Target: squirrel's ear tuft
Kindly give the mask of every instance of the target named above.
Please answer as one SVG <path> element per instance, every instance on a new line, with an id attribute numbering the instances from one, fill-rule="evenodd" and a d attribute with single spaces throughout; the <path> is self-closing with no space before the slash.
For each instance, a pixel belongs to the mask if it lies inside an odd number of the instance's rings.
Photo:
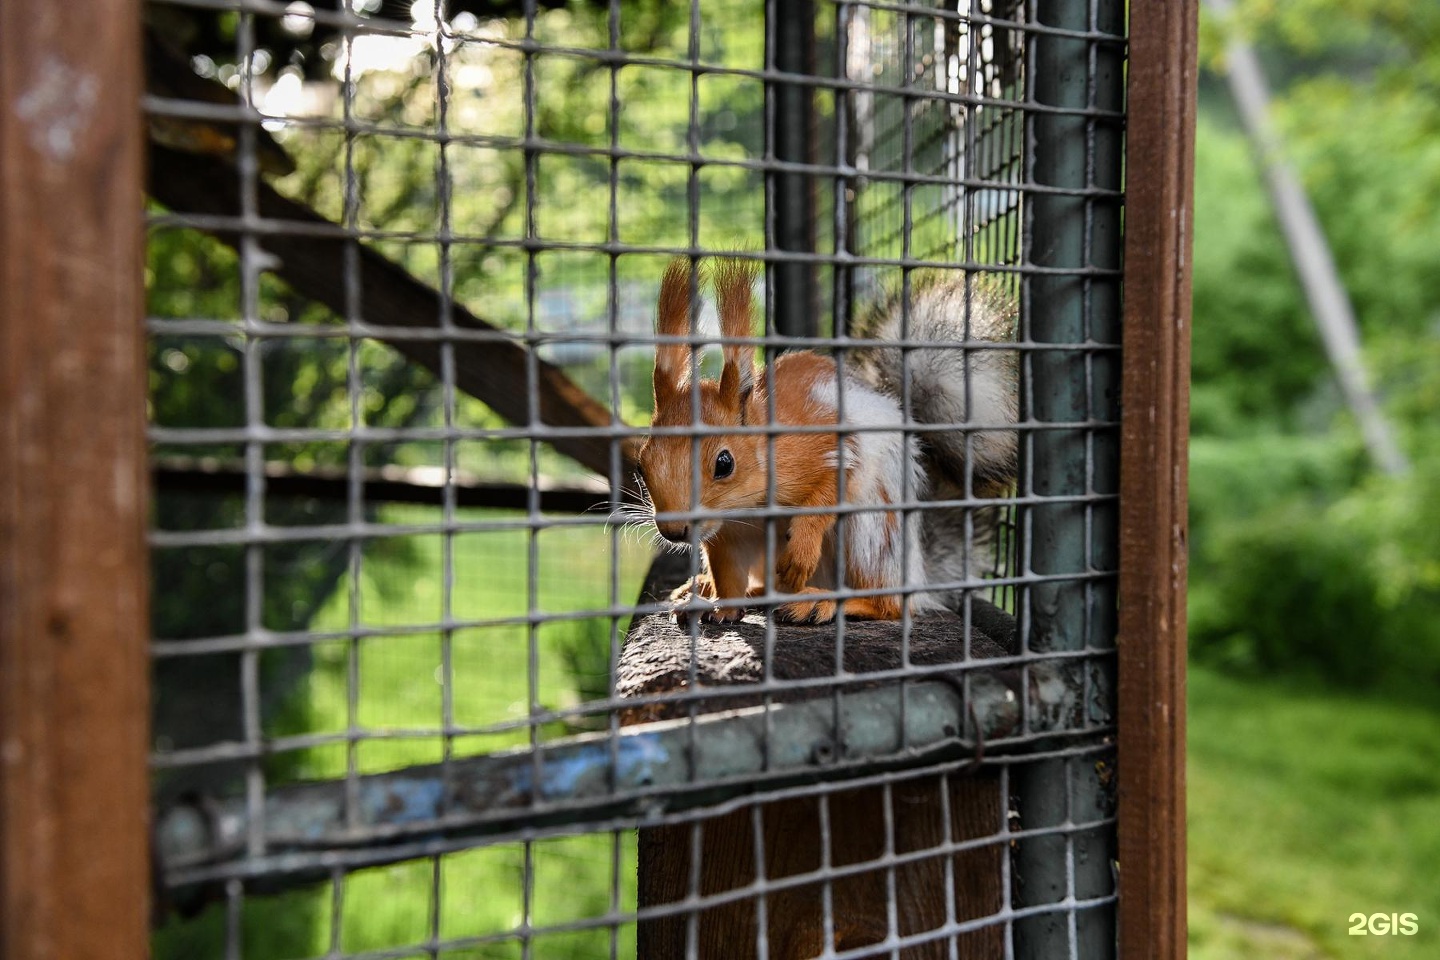
<path id="1" fill-rule="evenodd" d="M 662 278 L 658 301 L 656 331 L 663 336 L 686 336 L 692 333 L 692 316 L 699 314 L 694 308 L 698 301 L 698 293 L 703 283 L 703 276 L 697 263 L 687 257 L 675 257 L 668 265 Z M 683 390 L 692 374 L 692 347 L 683 343 L 664 343 L 656 345 L 653 383 L 657 411 L 663 400 Z"/>
<path id="2" fill-rule="evenodd" d="M 753 365 L 747 365 L 743 370 L 739 364 L 730 362 L 728 358 L 722 370 L 719 388 L 720 399 L 725 405 L 733 410 L 742 426 L 747 424 L 749 406 L 754 390 Z"/>
<path id="3" fill-rule="evenodd" d="M 725 259 L 715 266 L 713 278 L 722 335 L 725 339 L 753 337 L 752 315 L 753 287 L 758 271 L 757 262 L 748 260 Z M 726 342 L 723 347 L 724 365 L 721 382 L 721 392 L 727 403 L 738 405 L 742 415 L 754 387 L 754 345 Z"/>

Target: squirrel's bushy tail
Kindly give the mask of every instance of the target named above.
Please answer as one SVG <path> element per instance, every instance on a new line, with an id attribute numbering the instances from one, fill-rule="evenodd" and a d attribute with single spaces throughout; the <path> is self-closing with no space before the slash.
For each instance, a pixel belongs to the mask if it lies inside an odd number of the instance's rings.
<path id="1" fill-rule="evenodd" d="M 853 350 L 850 368 L 854 376 L 892 397 L 906 398 L 901 385 L 907 378 L 910 415 L 915 422 L 951 429 L 921 432 L 921 447 L 928 462 L 929 498 L 937 501 L 1002 497 L 1012 489 L 1017 473 L 1018 366 L 1016 352 L 999 346 L 1015 340 L 1018 311 L 1014 298 L 992 280 L 954 273 L 913 275 L 908 311 L 901 311 L 904 301 L 898 292 L 874 305 L 857 323 L 857 335 L 877 341 L 881 345 Z M 1007 573 L 1001 533 L 1008 508 L 997 506 L 924 510 L 920 522 L 927 581 L 933 584 L 962 584 Z M 935 590 L 931 596 L 952 609 L 960 609 L 968 592 L 963 588 Z M 899 342 L 930 344 L 902 351 Z"/>
<path id="2" fill-rule="evenodd" d="M 998 496 L 1012 485 L 1017 471 L 1017 441 L 1014 426 L 1018 417 L 1017 360 L 1014 350 L 997 349 L 995 345 L 1013 342 L 1018 311 L 1013 299 L 993 281 L 956 274 L 917 274 L 912 279 L 908 313 L 902 310 L 902 298 L 898 293 L 875 305 L 857 324 L 858 335 L 886 344 L 852 351 L 851 369 L 858 378 L 891 397 L 904 398 L 902 382 L 909 379 L 908 400 L 913 421 L 954 429 L 923 433 L 922 446 L 934 469 L 930 473 L 954 488 L 954 496 Z M 903 351 L 898 345 L 902 342 L 931 344 Z"/>

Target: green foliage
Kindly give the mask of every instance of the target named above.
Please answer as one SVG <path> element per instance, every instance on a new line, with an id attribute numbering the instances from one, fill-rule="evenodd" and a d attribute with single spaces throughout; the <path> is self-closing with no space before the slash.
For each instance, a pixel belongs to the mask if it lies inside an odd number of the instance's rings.
<path id="1" fill-rule="evenodd" d="M 1252 524 L 1223 526 L 1210 547 L 1224 558 L 1214 565 L 1197 599 L 1192 638 L 1197 657 L 1260 673 L 1321 673 L 1325 678 L 1357 688 L 1371 688 L 1383 679 L 1393 679 L 1399 664 L 1393 654 L 1411 649 L 1409 638 L 1396 637 L 1379 601 L 1379 587 L 1363 553 L 1364 547 L 1351 540 L 1347 532 L 1323 521 L 1316 522 L 1309 504 L 1290 502 L 1259 516 Z M 1207 595 L 1214 595 L 1218 602 L 1206 603 Z"/>
<path id="2" fill-rule="evenodd" d="M 1191 500 L 1191 641 L 1195 659 L 1253 673 L 1305 675 L 1346 687 L 1425 696 L 1440 676 L 1440 539 L 1433 493 L 1439 474 L 1432 451 L 1440 447 L 1440 272 L 1434 268 L 1440 224 L 1433 214 L 1440 189 L 1436 86 L 1440 49 L 1434 5 L 1406 0 L 1252 0 L 1239 4 L 1239 24 L 1266 50 L 1272 75 L 1284 77 L 1273 112 L 1287 158 L 1305 183 L 1360 321 L 1370 368 L 1385 408 L 1416 465 L 1409 477 L 1389 478 L 1373 474 L 1336 391 L 1244 139 L 1213 116 L 1200 117 L 1197 158 Z M 1212 22 L 1208 50 L 1218 57 L 1220 39 Z"/>
<path id="3" fill-rule="evenodd" d="M 1202 114 L 1198 125 L 1195 192 L 1194 299 L 1192 429 L 1197 435 L 1242 435 L 1266 429 L 1294 429 L 1303 404 L 1327 375 L 1325 358 L 1294 277 L 1288 256 L 1243 135 Z"/>
<path id="4" fill-rule="evenodd" d="M 1421 91 L 1434 88 L 1440 77 L 1440 8 L 1427 0 L 1238 0 L 1232 29 L 1238 29 L 1294 59 L 1308 72 L 1329 71 L 1350 73 L 1361 80 L 1350 95 L 1359 102 L 1376 89 Z M 1415 113 L 1413 126 L 1418 130 L 1434 130 L 1433 122 L 1440 117 L 1440 104 L 1432 102 Z M 1224 29 L 1208 31 L 1209 54 L 1218 57 Z"/>
<path id="5" fill-rule="evenodd" d="M 1440 272 L 1434 269 L 1434 251 L 1440 248 L 1440 221 L 1433 216 L 1440 190 L 1440 114 L 1434 83 L 1440 69 L 1440 46 L 1434 5 L 1418 0 L 1300 0 L 1294 3 L 1252 0 L 1237 5 L 1236 26 L 1268 45 L 1271 74 L 1294 75 L 1275 98 L 1273 116 L 1284 145 L 1283 156 L 1299 173 L 1314 205 L 1373 358 L 1414 348 L 1432 337 L 1440 310 Z M 1326 430 L 1337 408 L 1322 351 L 1262 187 L 1255 158 L 1240 131 L 1202 113 L 1197 130 L 1194 275 L 1194 429 L 1198 434 L 1234 436 L 1279 430 Z M 1219 63 L 1220 37 L 1210 43 Z"/>
<path id="6" fill-rule="evenodd" d="M 1440 248 L 1440 220 L 1433 215 L 1440 195 L 1440 140 L 1417 130 L 1417 123 L 1432 106 L 1433 92 L 1383 88 L 1370 90 L 1362 102 L 1356 95 L 1356 85 L 1342 77 L 1321 76 L 1297 85 L 1287 96 L 1280 116 L 1293 159 L 1316 206 L 1365 336 L 1386 338 L 1425 336 L 1440 316 L 1440 272 L 1435 269 L 1435 251 Z"/>
<path id="7" fill-rule="evenodd" d="M 1197 438 L 1192 447 L 1192 536 L 1190 622 L 1193 658 L 1252 674 L 1310 676 L 1351 690 L 1366 689 L 1431 698 L 1440 676 L 1440 511 L 1432 494 L 1440 480 L 1440 458 L 1421 457 L 1408 477 L 1392 478 L 1363 472 L 1355 445 L 1302 437 L 1264 436 L 1236 442 Z"/>

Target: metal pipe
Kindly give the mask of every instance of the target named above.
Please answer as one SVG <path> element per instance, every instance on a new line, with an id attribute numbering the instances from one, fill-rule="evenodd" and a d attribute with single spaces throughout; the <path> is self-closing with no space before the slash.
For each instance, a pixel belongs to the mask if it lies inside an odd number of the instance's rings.
<path id="1" fill-rule="evenodd" d="M 1023 509 L 1021 527 L 1023 572 L 1058 577 L 1023 588 L 1022 613 L 1030 653 L 1113 648 L 1115 625 L 1113 580 L 1092 581 L 1091 573 L 1115 571 L 1116 516 L 1113 507 L 1097 512 L 1071 495 L 1117 489 L 1117 439 L 1113 431 L 1077 428 L 1030 432 L 1023 453 L 1021 480 L 1035 497 L 1067 498 L 1061 502 L 1039 502 Z M 1121 131 L 1117 124 L 1100 124 L 1086 114 L 1092 107 L 1123 103 L 1124 65 L 1115 46 L 1084 38 L 1084 34 L 1123 36 L 1123 3 L 1108 0 L 1057 0 L 1037 7 L 1045 25 L 1074 33 L 1031 35 L 1030 100 L 1059 110 L 1029 116 L 1029 184 L 1067 188 L 1120 183 Z M 1085 275 L 1093 266 L 1119 266 L 1119 204 L 1097 204 L 1081 196 L 1046 192 L 1028 196 L 1024 262 L 1056 269 L 1024 280 L 1027 326 L 1021 335 L 1034 345 L 1118 342 L 1119 294 L 1114 280 Z M 1115 913 L 1109 908 L 1073 912 L 1059 906 L 1082 890 L 1113 889 L 1114 829 L 1040 835 L 1016 844 L 1016 896 L 1022 907 L 1056 904 L 1056 909 L 1020 918 L 1014 924 L 1016 956 L 1021 960 L 1114 955 Z M 1041 349 L 1023 355 L 1022 400 L 1026 422 L 1077 423 L 1100 410 L 1115 415 L 1120 369 L 1111 354 Z M 1105 786 L 1066 759 L 1020 765 L 1015 776 L 1016 802 L 1024 829 L 1079 823 L 1079 811 L 1109 808 Z M 1087 667 L 1086 685 L 1100 695 L 1113 690 L 1112 665 Z"/>
<path id="2" fill-rule="evenodd" d="M 1227 79 L 1244 129 L 1263 173 L 1271 202 L 1322 342 L 1343 394 L 1360 427 L 1369 454 L 1383 472 L 1394 475 L 1405 473 L 1410 468 L 1372 391 L 1363 362 L 1359 332 L 1351 301 L 1341 280 L 1322 227 L 1298 178 L 1283 158 L 1282 147 L 1269 122 L 1269 90 L 1259 58 L 1239 30 L 1230 31 L 1226 47 Z M 1228 18 L 1234 9 L 1230 0 L 1205 0 L 1211 9 Z"/>
<path id="3" fill-rule="evenodd" d="M 804 173 L 767 171 L 770 186 L 766 197 L 772 207 L 774 237 L 768 248 L 788 252 L 815 253 L 817 209 L 814 177 Z M 819 159 L 816 152 L 814 87 L 801 84 L 769 81 L 773 105 L 770 141 L 776 161 L 815 165 Z M 773 264 L 775 330 L 787 336 L 812 337 L 820 335 L 817 266 L 804 262 L 783 261 Z M 774 0 L 769 9 L 774 19 L 771 67 L 778 72 L 814 77 L 818 67 L 815 36 L 815 9 L 813 0 Z"/>

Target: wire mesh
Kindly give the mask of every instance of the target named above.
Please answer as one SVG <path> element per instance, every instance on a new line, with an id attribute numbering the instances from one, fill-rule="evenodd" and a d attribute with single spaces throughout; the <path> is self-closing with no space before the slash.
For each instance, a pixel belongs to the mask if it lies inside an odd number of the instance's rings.
<path id="1" fill-rule="evenodd" d="M 156 837 L 163 916 L 154 936 L 157 957 L 1100 957 L 1114 953 L 1113 668 L 1123 5 L 1103 0 L 1046 6 L 1008 0 L 950 3 L 589 0 L 332 0 L 151 0 L 146 11 L 150 193 L 148 264 L 151 439 L 160 483 L 153 528 Z M 702 488 L 724 443 L 763 450 L 759 498 L 745 505 L 663 504 L 645 442 L 679 441 L 681 487 Z M 655 333 L 657 291 L 674 256 L 706 259 L 682 271 L 687 294 L 710 293 L 719 260 L 755 264 L 756 329 L 728 330 L 714 303 L 688 302 L 683 333 Z M 670 590 L 704 572 L 706 526 L 754 531 L 756 573 L 717 609 L 749 608 L 738 625 L 701 622 L 711 600 L 691 592 L 692 617 L 673 618 Z M 761 357 L 759 423 L 704 420 L 702 376 L 721 377 L 720 347 Z M 838 605 L 834 623 L 790 624 L 778 569 L 806 524 L 828 529 L 805 601 Z M 784 419 L 777 370 L 805 349 L 836 358 L 817 400 L 834 418 Z M 961 410 L 1015 408 L 1008 418 L 924 419 L 920 369 L 945 355 Z M 817 442 L 834 497 L 798 504 L 785 492 L 797 438 Z M 678 420 L 656 419 L 652 365 L 669 348 L 696 370 L 676 396 Z M 871 583 L 847 565 L 882 527 L 898 542 L 900 579 Z M 887 308 L 897 372 L 886 389 L 840 371 L 861 368 Z M 1007 476 L 976 474 L 986 443 L 1018 436 Z M 877 448 L 893 455 L 897 485 L 878 500 L 865 480 Z M 924 303 L 949 289 L 950 336 L 927 340 Z M 1011 397 L 987 408 L 979 371 L 1009 364 Z M 939 481 L 934 449 L 956 436 L 965 466 Z M 684 524 L 679 550 L 655 550 L 657 524 Z M 1017 328 L 1002 339 L 984 332 L 998 310 Z M 860 616 L 893 600 L 893 619 Z"/>

